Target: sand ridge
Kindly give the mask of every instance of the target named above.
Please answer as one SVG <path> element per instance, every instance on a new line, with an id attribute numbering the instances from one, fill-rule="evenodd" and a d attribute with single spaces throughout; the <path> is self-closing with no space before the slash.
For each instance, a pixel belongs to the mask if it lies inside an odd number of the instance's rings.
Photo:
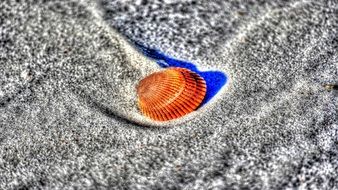
<path id="1" fill-rule="evenodd" d="M 239 1 L 233 2 L 217 1 L 135 1 L 104 0 L 98 1 L 48 1 L 28 1 L 19 3 L 4 1 L 0 3 L 1 32 L 0 53 L 0 92 L 0 189 L 38 188 L 47 189 L 97 188 L 106 189 L 274 189 L 297 188 L 334 189 L 338 187 L 336 175 L 338 158 L 337 141 L 338 130 L 337 115 L 337 93 L 322 88 L 325 83 L 337 83 L 338 70 L 337 43 L 337 1 L 331 1 L 258 1 Z M 121 38 L 139 42 L 147 46 L 154 47 L 178 59 L 190 61 L 204 68 L 216 68 L 228 73 L 231 79 L 230 87 L 212 106 L 197 117 L 169 128 L 145 128 L 115 113 L 113 107 L 121 113 L 130 113 L 133 85 L 137 80 L 159 68 L 149 60 L 134 52 Z"/>

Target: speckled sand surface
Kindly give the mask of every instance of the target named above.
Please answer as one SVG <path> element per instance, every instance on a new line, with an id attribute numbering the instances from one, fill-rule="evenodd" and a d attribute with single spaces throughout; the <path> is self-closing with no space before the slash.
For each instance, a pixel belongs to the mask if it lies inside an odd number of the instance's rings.
<path id="1" fill-rule="evenodd" d="M 0 2 L 0 189 L 162 189 L 282 189 L 287 188 L 338 189 L 338 123 L 337 118 L 338 92 L 325 90 L 322 85 L 338 83 L 338 1 L 231 1 L 215 0 L 209 1 L 141 0 L 59 1 L 8 0 Z M 187 60 L 205 68 L 215 68 L 227 72 L 231 78 L 230 87 L 208 109 L 186 122 L 182 122 L 166 128 L 140 126 L 133 121 L 142 121 L 135 105 L 135 94 L 134 87 L 140 78 L 158 69 L 157 65 L 134 50 L 126 40 L 132 40 L 162 51 L 179 59 Z"/>

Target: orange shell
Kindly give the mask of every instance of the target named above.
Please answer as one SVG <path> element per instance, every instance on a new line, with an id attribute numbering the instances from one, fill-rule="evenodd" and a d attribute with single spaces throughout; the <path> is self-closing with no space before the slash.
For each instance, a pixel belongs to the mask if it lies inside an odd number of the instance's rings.
<path id="1" fill-rule="evenodd" d="M 169 68 L 162 71 L 151 74 L 140 81 L 137 87 L 138 100 L 139 108 L 144 115 L 156 121 L 165 121 L 181 117 L 195 110 L 200 105 L 204 98 L 206 93 L 206 83 L 202 77 L 195 73 L 187 69 L 181 68 Z"/>

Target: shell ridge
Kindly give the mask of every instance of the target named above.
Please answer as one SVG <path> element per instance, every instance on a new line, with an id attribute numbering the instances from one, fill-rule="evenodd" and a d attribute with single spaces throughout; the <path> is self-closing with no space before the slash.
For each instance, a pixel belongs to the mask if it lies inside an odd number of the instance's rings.
<path id="1" fill-rule="evenodd" d="M 161 121 L 165 121 L 178 118 L 188 114 L 196 110 L 203 100 L 206 93 L 206 83 L 202 77 L 190 70 L 183 68 L 177 68 L 169 68 L 162 71 L 156 72 L 142 79 L 137 87 L 138 99 L 138 104 L 141 112 L 146 116 L 154 120 Z"/>

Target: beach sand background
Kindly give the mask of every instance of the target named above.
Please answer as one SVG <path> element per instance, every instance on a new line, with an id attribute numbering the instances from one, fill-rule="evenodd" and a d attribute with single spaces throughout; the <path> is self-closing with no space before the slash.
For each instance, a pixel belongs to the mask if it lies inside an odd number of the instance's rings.
<path id="1" fill-rule="evenodd" d="M 253 189 L 309 188 L 328 189 L 338 189 L 338 126 L 337 117 L 338 91 L 324 89 L 323 84 L 338 84 L 338 1 L 332 1 L 201 1 L 147 0 L 127 1 L 106 0 L 92 1 L 38 1 L 1 1 L 0 9 L 0 189 L 70 189 L 74 188 L 103 189 Z M 206 69 L 217 69 L 225 72 L 232 78 L 228 89 L 218 97 L 208 109 L 198 112 L 190 120 L 179 122 L 168 127 L 146 127 L 136 105 L 135 85 L 144 76 L 160 69 L 155 62 L 143 56 L 132 47 L 132 42 L 138 42 L 179 59 L 190 61 Z"/>

